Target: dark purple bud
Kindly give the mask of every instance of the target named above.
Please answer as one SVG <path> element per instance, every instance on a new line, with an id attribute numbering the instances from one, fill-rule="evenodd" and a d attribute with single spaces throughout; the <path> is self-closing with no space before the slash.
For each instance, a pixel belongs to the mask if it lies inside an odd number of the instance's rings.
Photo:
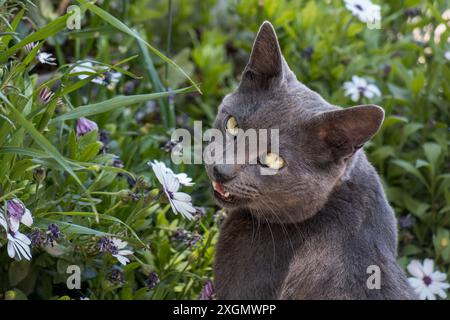
<path id="1" fill-rule="evenodd" d="M 200 292 L 199 300 L 214 300 L 215 296 L 215 293 L 213 284 L 214 283 L 210 280 L 206 282 L 206 283 L 202 289 L 201 294 Z"/>
<path id="2" fill-rule="evenodd" d="M 421 9 L 419 8 L 407 8 L 404 10 L 404 14 L 408 17 L 412 17 L 410 18 L 418 16 L 421 14 Z"/>
<path id="3" fill-rule="evenodd" d="M 77 136 L 81 136 L 94 130 L 97 130 L 98 132 L 98 127 L 96 123 L 86 118 L 83 117 L 77 120 L 76 129 Z"/>
<path id="4" fill-rule="evenodd" d="M 122 169 L 123 167 L 124 169 L 124 164 L 122 160 L 119 158 L 114 158 L 113 163 L 112 161 L 112 166 L 118 168 Z"/>
<path id="5" fill-rule="evenodd" d="M 30 240 L 31 240 L 31 245 L 34 247 L 38 247 L 42 246 L 45 242 L 46 239 L 45 236 L 40 230 L 36 229 L 35 229 L 28 235 Z"/>
<path id="6" fill-rule="evenodd" d="M 158 274 L 155 272 L 150 272 L 150 273 L 147 278 L 146 283 L 146 284 L 150 291 L 151 290 L 153 289 L 159 284 L 160 280 Z"/>
<path id="7" fill-rule="evenodd" d="M 302 57 L 308 60 L 310 60 L 314 52 L 314 51 L 313 47 L 310 46 L 303 50 L 303 51 L 301 55 L 302 55 Z"/>
<path id="8" fill-rule="evenodd" d="M 124 282 L 124 275 L 122 271 L 118 269 L 113 269 L 111 273 L 109 279 L 111 283 L 116 284 L 120 284 Z"/>
<path id="9" fill-rule="evenodd" d="M 104 236 L 100 238 L 97 243 L 97 247 L 100 252 L 108 252 L 114 255 L 115 254 L 117 254 L 118 250 L 111 238 Z"/>
<path id="10" fill-rule="evenodd" d="M 46 233 L 47 235 L 46 243 L 51 244 L 49 245 L 54 246 L 54 243 L 55 241 L 60 239 L 61 237 L 61 233 L 59 227 L 55 224 L 50 224 L 49 226 L 48 224 L 48 229 Z"/>

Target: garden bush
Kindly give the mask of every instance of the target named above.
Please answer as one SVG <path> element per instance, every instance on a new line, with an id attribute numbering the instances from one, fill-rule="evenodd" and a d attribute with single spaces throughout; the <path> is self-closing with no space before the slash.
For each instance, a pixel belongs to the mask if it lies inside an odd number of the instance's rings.
<path id="1" fill-rule="evenodd" d="M 204 129 L 211 126 L 221 99 L 237 85 L 259 25 L 265 20 L 271 21 L 276 28 L 284 55 L 299 80 L 334 104 L 345 107 L 367 103 L 381 105 L 387 114 L 382 129 L 364 148 L 380 175 L 389 200 L 399 220 L 399 262 L 405 269 L 420 260 L 449 276 L 450 270 L 450 160 L 449 156 L 450 88 L 450 12 L 447 1 L 376 1 L 381 8 L 381 28 L 372 28 L 345 5 L 352 1 L 258 0 L 225 1 L 221 0 L 168 1 L 158 0 L 117 1 L 0 1 L 0 225 L 0 299 L 197 299 L 204 285 L 209 293 L 218 228 L 225 214 L 212 202 L 210 183 L 201 165 L 172 164 L 170 154 L 177 141 L 170 140 L 174 128 L 192 129 L 194 121 L 202 121 Z M 156 176 L 164 164 L 178 175 L 181 192 L 191 195 L 194 208 L 187 213 L 167 201 L 167 186 Z M 68 288 L 68 278 L 79 267 L 81 272 L 80 288 Z M 80 29 L 70 25 L 80 13 Z"/>

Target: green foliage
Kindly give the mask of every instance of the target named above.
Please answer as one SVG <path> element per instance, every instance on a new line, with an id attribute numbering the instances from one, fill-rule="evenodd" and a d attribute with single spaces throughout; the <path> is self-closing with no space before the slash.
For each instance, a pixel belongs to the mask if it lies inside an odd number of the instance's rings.
<path id="1" fill-rule="evenodd" d="M 191 127 L 195 119 L 211 125 L 222 97 L 235 87 L 247 59 L 256 31 L 263 20 L 270 20 L 276 28 L 284 55 L 299 79 L 332 103 L 346 107 L 355 104 L 344 92 L 343 84 L 355 75 L 366 78 L 380 89 L 381 97 L 363 98 L 357 103 L 375 103 L 385 108 L 386 119 L 380 132 L 366 147 L 367 154 L 380 174 L 389 199 L 400 219 L 399 258 L 404 267 L 411 259 L 433 258 L 441 272 L 450 272 L 450 160 L 449 156 L 450 90 L 450 63 L 443 54 L 450 51 L 448 26 L 441 35 L 441 41 L 414 39 L 413 30 L 436 27 L 447 22 L 441 15 L 446 9 L 445 1 L 390 1 L 382 4 L 382 29 L 369 29 L 346 9 L 342 1 L 266 1 L 252 0 L 230 1 L 161 1 L 157 0 L 105 1 L 95 5 L 87 1 L 77 1 L 83 15 L 81 30 L 67 30 L 65 8 L 58 8 L 58 1 L 43 0 L 38 2 L 7 1 L 0 10 L 0 202 L 16 198 L 22 200 L 35 219 L 32 227 L 20 227 L 26 235 L 39 231 L 47 237 L 49 224 L 57 224 L 63 236 L 51 245 L 34 246 L 32 261 L 15 261 L 8 256 L 2 230 L 0 234 L 0 299 L 59 299 L 89 297 L 93 299 L 189 299 L 197 297 L 204 282 L 212 277 L 212 263 L 217 235 L 217 214 L 208 192 L 209 184 L 201 165 L 171 167 L 176 172 L 187 172 L 197 184 L 188 190 L 195 205 L 205 208 L 205 215 L 191 222 L 174 213 L 162 195 L 162 188 L 146 161 L 157 159 L 169 164 L 170 155 L 162 149 L 175 127 Z M 102 236 L 116 237 L 128 242 L 134 253 L 129 264 L 123 267 L 110 254 L 98 252 L 98 243 Z M 79 265 L 82 271 L 82 287 L 79 291 L 66 289 L 68 265 Z M 100 130 L 77 137 L 76 120 L 85 116 L 97 123 Z M 115 86 L 105 86 L 90 82 L 108 72 L 119 72 L 123 75 Z M 58 66 L 41 65 L 36 58 L 40 51 L 56 55 Z M 73 64 L 80 65 L 80 61 L 91 61 L 97 68 L 90 72 L 73 73 Z M 38 98 L 44 86 L 55 93 L 45 104 Z M 406 9 L 420 8 L 420 14 L 413 18 L 407 16 Z M 147 281 L 154 271 L 161 281 L 155 286 Z M 194 245 L 185 240 L 200 234 L 201 240 Z M 28 52 L 24 46 L 33 42 L 40 43 Z M 107 142 L 98 140 L 106 131 L 109 138 Z M 124 281 L 114 281 L 117 269 Z M 409 215 L 412 219 L 412 227 L 403 222 Z M 187 230 L 179 241 L 179 230 Z"/>

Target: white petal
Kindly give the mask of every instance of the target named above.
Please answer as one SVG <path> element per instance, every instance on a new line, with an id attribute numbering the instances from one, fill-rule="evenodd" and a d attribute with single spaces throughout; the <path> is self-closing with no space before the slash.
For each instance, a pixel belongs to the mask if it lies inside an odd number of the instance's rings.
<path id="1" fill-rule="evenodd" d="M 164 177 L 166 173 L 166 167 L 163 162 L 154 161 L 151 165 L 156 177 L 157 177 L 158 181 L 162 184 L 164 188 L 166 188 L 165 184 L 165 180 Z"/>
<path id="2" fill-rule="evenodd" d="M 196 210 L 195 209 L 190 203 L 183 202 L 181 201 L 173 200 L 172 203 L 176 210 L 178 212 L 184 216 L 185 218 L 189 219 L 189 220 L 193 218 L 192 213 L 195 213 Z"/>
<path id="3" fill-rule="evenodd" d="M 9 220 L 10 222 L 10 230 L 14 232 L 17 232 L 19 230 L 20 222 L 20 221 L 11 217 Z"/>
<path id="4" fill-rule="evenodd" d="M 165 183 L 166 190 L 174 193 L 178 191 L 180 187 L 180 183 L 178 179 L 170 172 L 166 172 L 165 177 L 164 175 Z"/>
<path id="5" fill-rule="evenodd" d="M 31 244 L 31 240 L 28 237 L 21 233 L 17 232 L 16 232 L 14 236 L 15 239 L 19 241 L 25 243 L 23 244 L 29 245 Z"/>
<path id="6" fill-rule="evenodd" d="M 8 228 L 7 223 L 2 210 L 0 210 L 0 225 L 3 226 L 3 227 L 7 232 Z"/>
<path id="7" fill-rule="evenodd" d="M 191 202 L 192 199 L 191 196 L 185 193 L 181 192 L 177 192 L 173 193 L 173 199 L 176 200 L 184 202 Z"/>
<path id="8" fill-rule="evenodd" d="M 133 253 L 133 251 L 129 250 L 119 250 L 118 253 L 118 255 L 126 256 L 127 255 L 132 255 Z"/>
<path id="9" fill-rule="evenodd" d="M 16 249 L 17 249 L 26 260 L 30 260 L 31 258 L 31 252 L 29 246 L 24 243 L 20 241 L 16 241 L 15 244 Z"/>
<path id="10" fill-rule="evenodd" d="M 15 256 L 15 252 L 13 242 L 9 241 L 11 242 L 8 242 L 7 247 L 7 251 L 10 258 L 14 258 Z"/>
<path id="11" fill-rule="evenodd" d="M 407 267 L 408 272 L 415 277 L 421 279 L 424 277 L 424 274 L 422 270 L 422 266 L 420 262 L 417 260 L 412 260 Z"/>
<path id="12" fill-rule="evenodd" d="M 111 239 L 113 243 L 118 249 L 122 249 L 126 247 L 128 243 L 127 242 L 117 238 L 113 238 Z"/>
<path id="13" fill-rule="evenodd" d="M 359 91 L 357 91 L 353 93 L 351 97 L 351 100 L 355 102 L 357 102 L 359 100 L 360 96 L 360 95 Z"/>
<path id="14" fill-rule="evenodd" d="M 409 283 L 412 286 L 410 287 L 416 288 L 421 287 L 419 286 L 423 285 L 423 281 L 422 279 L 414 278 L 411 277 L 407 279 Z"/>
<path id="15" fill-rule="evenodd" d="M 436 282 L 445 281 L 447 277 L 447 275 L 446 274 L 439 271 L 435 271 L 429 276 L 431 277 L 433 281 L 438 281 Z"/>
<path id="16" fill-rule="evenodd" d="M 372 84 L 371 84 L 367 86 L 367 90 L 375 95 L 380 96 L 381 96 L 381 93 L 378 87 Z"/>
<path id="17" fill-rule="evenodd" d="M 113 255 L 121 264 L 125 266 L 130 260 L 127 258 L 123 256 L 119 255 Z"/>
<path id="18" fill-rule="evenodd" d="M 366 89 L 364 92 L 364 96 L 368 98 L 369 99 L 373 98 L 374 94 L 374 93 Z"/>
<path id="19" fill-rule="evenodd" d="M 25 225 L 29 227 L 31 227 L 33 223 L 33 219 L 31 213 L 28 209 L 26 209 L 24 215 L 22 217 L 21 222 Z"/>
<path id="20" fill-rule="evenodd" d="M 434 264 L 433 260 L 429 259 L 425 259 L 423 263 L 423 269 L 424 275 L 429 276 L 433 273 L 434 265 Z"/>

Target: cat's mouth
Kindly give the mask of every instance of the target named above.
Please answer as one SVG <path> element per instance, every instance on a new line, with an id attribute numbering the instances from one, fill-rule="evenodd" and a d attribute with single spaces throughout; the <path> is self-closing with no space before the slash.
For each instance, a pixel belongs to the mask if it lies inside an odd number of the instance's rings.
<path id="1" fill-rule="evenodd" d="M 233 201 L 234 199 L 234 197 L 228 191 L 224 190 L 224 186 L 220 183 L 216 181 L 212 181 L 212 185 L 214 190 L 214 193 L 215 197 L 222 201 L 229 203 Z"/>

